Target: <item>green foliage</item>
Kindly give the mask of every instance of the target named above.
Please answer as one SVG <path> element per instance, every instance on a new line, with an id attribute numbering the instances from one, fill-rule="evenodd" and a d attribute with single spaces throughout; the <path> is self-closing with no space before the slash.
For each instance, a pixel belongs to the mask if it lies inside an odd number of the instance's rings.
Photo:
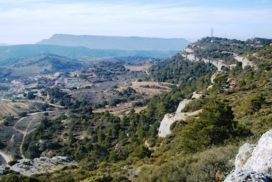
<path id="1" fill-rule="evenodd" d="M 203 98 L 199 99 L 196 99 L 194 100 L 186 106 L 183 110 L 183 112 L 191 112 L 195 111 L 200 110 L 207 101 L 207 99 Z"/>
<path id="2" fill-rule="evenodd" d="M 11 123 L 15 120 L 15 117 L 10 115 L 6 116 L 4 118 L 4 125 L 8 126 L 12 124 Z"/>
<path id="3" fill-rule="evenodd" d="M 181 141 L 183 149 L 187 152 L 195 152 L 211 147 L 215 145 L 222 144 L 228 139 L 232 137 L 236 134 L 235 131 L 237 127 L 231 107 L 221 102 L 214 102 L 208 103 L 203 109 L 202 113 L 200 114 L 198 119 L 193 120 L 189 121 L 187 125 L 184 128 L 181 134 Z"/>
<path id="4" fill-rule="evenodd" d="M 234 60 L 232 52 L 238 54 L 243 54 L 246 52 L 255 50 L 254 46 L 248 42 L 243 41 L 239 40 L 222 38 L 214 37 L 207 37 L 200 40 L 194 44 L 198 46 L 192 46 L 197 57 L 210 59 L 220 59 L 224 60 L 228 63 L 230 64 L 234 63 Z"/>
<path id="5" fill-rule="evenodd" d="M 33 92 L 28 92 L 26 97 L 28 97 L 26 98 L 30 100 L 35 99 L 35 96 Z"/>
<path id="6" fill-rule="evenodd" d="M 32 177 L 27 177 L 16 174 L 10 174 L 0 177 L 0 181 L 3 182 L 39 182 L 41 181 L 36 178 Z"/>
<path id="7" fill-rule="evenodd" d="M 202 76 L 206 75 L 215 71 L 215 68 L 202 62 L 193 62 L 187 61 L 183 58 L 181 54 L 178 54 L 172 58 L 161 61 L 154 65 L 150 70 L 151 75 L 155 80 L 163 82 L 170 82 L 174 83 L 185 84 L 190 82 Z"/>
<path id="8" fill-rule="evenodd" d="M 192 155 L 182 155 L 182 157 L 177 157 L 176 156 L 174 160 L 170 160 L 163 164 L 159 166 L 154 166 L 143 168 L 143 171 L 135 181 L 143 182 L 141 181 L 164 182 L 174 182 L 178 181 L 183 182 L 192 181 L 223 181 L 226 175 L 232 170 L 233 166 L 229 161 L 234 157 L 235 157 L 237 148 L 233 146 L 226 146 L 224 147 L 214 148 L 207 150 L 203 152 Z"/>
<path id="9" fill-rule="evenodd" d="M 136 157 L 140 159 L 142 159 L 146 157 L 150 157 L 151 153 L 149 150 L 149 149 L 142 145 L 141 145 L 136 148 L 135 149 L 133 153 L 132 152 L 132 157 Z"/>
<path id="10" fill-rule="evenodd" d="M 22 112 L 18 114 L 20 115 L 18 116 L 22 117 L 26 117 L 27 116 L 27 112 Z"/>
<path id="11" fill-rule="evenodd" d="M 259 111 L 262 107 L 262 106 L 265 102 L 265 98 L 260 94 L 254 94 L 249 96 L 245 99 L 244 100 L 240 107 L 241 108 L 241 112 L 245 114 L 252 114 Z"/>

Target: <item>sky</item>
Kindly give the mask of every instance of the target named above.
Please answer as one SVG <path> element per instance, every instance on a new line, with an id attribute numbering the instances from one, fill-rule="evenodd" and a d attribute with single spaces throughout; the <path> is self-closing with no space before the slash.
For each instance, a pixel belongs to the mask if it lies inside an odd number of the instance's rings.
<path id="1" fill-rule="evenodd" d="M 54 34 L 96 35 L 138 36 L 150 37 L 173 38 L 184 38 L 190 41 L 194 41 L 203 37 L 209 36 L 212 28 L 214 29 L 214 36 L 241 39 L 246 39 L 256 37 L 272 38 L 272 0 L 133 0 L 54 0 L 0 0 L 0 43 L 11 44 L 31 44 L 50 37 Z"/>

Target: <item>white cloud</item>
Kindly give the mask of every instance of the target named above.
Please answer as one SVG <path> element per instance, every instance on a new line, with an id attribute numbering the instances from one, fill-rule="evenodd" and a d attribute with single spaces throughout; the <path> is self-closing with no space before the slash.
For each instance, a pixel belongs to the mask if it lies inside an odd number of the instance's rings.
<path id="1" fill-rule="evenodd" d="M 210 27 L 214 27 L 216 34 L 222 36 L 227 35 L 233 37 L 242 38 L 251 36 L 254 34 L 261 36 L 271 36 L 272 22 L 272 9 L 238 9 L 218 8 L 196 7 L 179 4 L 161 4 L 109 3 L 85 3 L 50 3 L 47 1 L 37 0 L 32 0 L 12 1 L 8 3 L 4 1 L 0 0 L 0 6 L 2 9 L 0 12 L 0 23 L 1 27 L 0 34 L 0 42 L 9 43 L 32 43 L 48 37 L 55 33 L 88 34 L 123 35 L 128 35 L 166 37 L 183 37 L 193 39 L 208 35 Z"/>

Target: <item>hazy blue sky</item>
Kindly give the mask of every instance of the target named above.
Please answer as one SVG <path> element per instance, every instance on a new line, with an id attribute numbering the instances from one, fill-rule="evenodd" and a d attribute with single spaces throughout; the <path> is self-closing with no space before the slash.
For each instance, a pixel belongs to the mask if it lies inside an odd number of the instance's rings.
<path id="1" fill-rule="evenodd" d="M 137 0 L 132 1 L 124 0 L 53 0 L 0 0 L 0 43 L 16 44 L 29 43 L 34 43 L 42 39 L 47 38 L 56 33 L 103 35 L 138 36 L 159 37 L 181 37 L 193 41 L 197 39 L 210 34 L 211 26 L 215 31 L 215 36 L 244 39 L 254 37 L 252 36 L 272 38 L 272 0 Z"/>

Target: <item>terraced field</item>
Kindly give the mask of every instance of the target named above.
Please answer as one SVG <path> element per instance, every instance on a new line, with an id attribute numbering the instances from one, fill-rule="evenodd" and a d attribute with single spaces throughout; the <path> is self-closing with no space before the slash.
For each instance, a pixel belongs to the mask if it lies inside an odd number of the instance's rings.
<path id="1" fill-rule="evenodd" d="M 158 82 L 153 82 L 149 81 L 151 82 L 132 82 L 132 86 L 131 87 L 138 92 L 142 94 L 151 95 L 156 95 L 160 94 L 164 92 L 169 92 L 171 89 L 172 84 L 168 83 Z"/>
<path id="2" fill-rule="evenodd" d="M 130 71 L 141 72 L 145 72 L 143 73 L 149 74 L 148 71 L 152 65 L 151 63 L 145 63 L 147 64 L 139 65 L 125 65 L 125 68 L 129 70 Z"/>
<path id="3" fill-rule="evenodd" d="M 0 100 L 0 118 L 8 115 L 12 115 L 15 116 L 22 112 L 26 112 L 30 109 L 31 105 L 30 103 L 22 102 L 13 102 L 4 100 Z"/>

